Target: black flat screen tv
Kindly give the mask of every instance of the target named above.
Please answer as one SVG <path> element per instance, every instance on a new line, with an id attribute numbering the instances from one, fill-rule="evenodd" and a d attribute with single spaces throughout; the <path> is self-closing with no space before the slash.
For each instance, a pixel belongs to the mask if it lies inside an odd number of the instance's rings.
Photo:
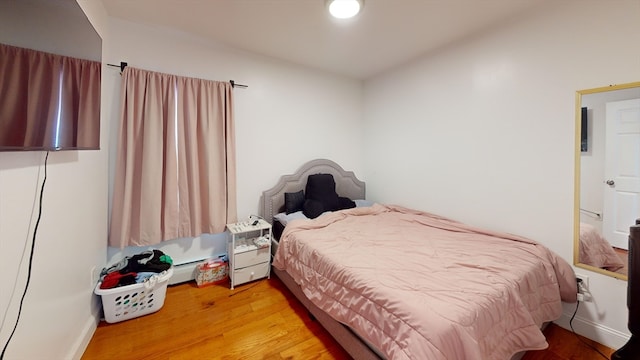
<path id="1" fill-rule="evenodd" d="M 13 76 L 0 73 L 0 151 L 49 151 L 72 150 L 98 150 L 100 139 L 100 64 L 96 62 L 81 61 L 85 68 L 91 67 L 83 77 L 91 80 L 82 79 L 69 73 L 77 73 L 80 66 L 72 69 L 57 69 L 44 66 L 34 75 L 31 67 L 26 68 L 21 57 L 20 66 L 15 66 L 13 70 L 17 73 L 25 72 L 28 76 Z M 0 68 L 6 68 L 10 54 L 18 53 L 43 54 L 45 53 L 0 44 Z M 50 84 L 40 78 L 48 79 L 55 78 Z M 47 54 L 42 57 L 51 58 L 52 54 Z M 14 69 L 20 67 L 20 72 Z"/>
<path id="2" fill-rule="evenodd" d="M 581 110 L 581 152 L 587 152 L 588 150 L 588 111 L 587 107 L 582 107 Z"/>
<path id="3" fill-rule="evenodd" d="M 17 76 L 11 59 L 7 61 L 0 61 L 6 67 L 0 66 L 0 151 L 47 151 L 70 150 L 98 150 L 100 121 L 99 86 L 100 79 L 93 79 L 93 83 L 98 82 L 98 100 L 90 102 L 90 110 L 82 99 L 89 91 L 78 81 L 52 81 L 35 85 L 23 80 L 33 78 L 28 71 L 20 71 Z M 0 1 L 0 44 L 17 49 L 26 49 L 68 58 L 81 59 L 101 63 L 102 40 L 76 0 L 30 0 L 28 1 Z M 60 98 L 56 96 L 64 89 L 64 93 L 74 93 L 72 97 Z"/>

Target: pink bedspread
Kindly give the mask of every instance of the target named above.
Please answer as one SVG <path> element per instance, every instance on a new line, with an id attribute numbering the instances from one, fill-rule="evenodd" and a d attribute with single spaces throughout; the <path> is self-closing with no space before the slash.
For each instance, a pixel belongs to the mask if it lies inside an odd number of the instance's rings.
<path id="1" fill-rule="evenodd" d="M 612 271 L 616 271 L 623 268 L 624 264 L 611 245 L 593 226 L 585 223 L 580 223 L 579 262 L 596 267 Z"/>
<path id="2" fill-rule="evenodd" d="M 545 247 L 525 238 L 478 229 L 433 215 L 395 206 L 376 205 L 372 207 L 357 208 L 326 214 L 314 220 L 295 220 L 286 227 L 273 263 L 276 267 L 289 273 L 312 302 L 337 320 L 348 325 L 390 359 L 508 359 L 518 351 L 547 348 L 547 343 L 539 328 L 544 322 L 557 319 L 562 314 L 561 301 L 576 302 L 575 276 L 572 267 Z"/>

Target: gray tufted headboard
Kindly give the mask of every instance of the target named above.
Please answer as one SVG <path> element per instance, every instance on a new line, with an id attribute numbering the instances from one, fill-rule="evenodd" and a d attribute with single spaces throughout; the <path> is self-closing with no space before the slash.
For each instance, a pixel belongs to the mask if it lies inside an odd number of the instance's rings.
<path id="1" fill-rule="evenodd" d="M 332 174 L 336 183 L 336 191 L 339 196 L 347 197 L 351 199 L 365 199 L 365 183 L 359 180 L 352 171 L 345 171 L 339 164 L 327 159 L 316 159 L 306 163 L 297 171 L 294 174 L 282 176 L 275 186 L 263 192 L 260 204 L 260 215 L 271 224 L 273 221 L 273 216 L 282 210 L 284 206 L 284 194 L 287 192 L 296 192 L 300 190 L 305 190 L 308 175 L 321 173 Z"/>

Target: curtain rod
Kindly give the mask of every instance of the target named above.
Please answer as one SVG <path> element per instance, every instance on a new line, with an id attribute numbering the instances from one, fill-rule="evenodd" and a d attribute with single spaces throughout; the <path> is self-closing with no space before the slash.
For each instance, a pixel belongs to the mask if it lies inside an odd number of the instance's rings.
<path id="1" fill-rule="evenodd" d="M 121 72 L 127 67 L 128 63 L 126 62 L 120 62 L 120 65 L 110 64 L 107 63 L 106 65 L 113 67 L 119 67 Z M 237 88 L 235 87 L 242 88 L 248 88 L 248 85 L 239 84 L 234 81 L 235 80 L 230 80 L 229 82 L 233 88 Z"/>
<path id="2" fill-rule="evenodd" d="M 246 85 L 235 83 L 235 81 L 233 80 L 231 80 L 229 81 L 231 85 L 234 89 L 236 87 L 243 88 L 248 88 L 248 85 Z"/>
<path id="3" fill-rule="evenodd" d="M 601 217 L 601 213 L 596 212 L 588 210 L 581 208 L 580 207 L 580 211 L 596 216 L 599 220 Z"/>
<path id="4" fill-rule="evenodd" d="M 119 67 L 122 73 L 123 70 L 124 72 L 124 70 L 128 64 L 127 62 L 120 62 L 120 65 L 108 64 L 106 65 L 114 67 Z"/>

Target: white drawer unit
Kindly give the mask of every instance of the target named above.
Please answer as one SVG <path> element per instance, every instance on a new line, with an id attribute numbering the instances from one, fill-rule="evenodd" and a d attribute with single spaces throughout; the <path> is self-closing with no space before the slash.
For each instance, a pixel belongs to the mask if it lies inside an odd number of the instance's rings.
<path id="1" fill-rule="evenodd" d="M 230 288 L 233 290 L 235 286 L 270 276 L 271 242 L 271 224 L 262 219 L 250 219 L 250 220 L 226 225 L 231 237 L 228 242 Z"/>
<path id="2" fill-rule="evenodd" d="M 236 264 L 236 268 L 241 268 L 246 267 L 265 262 L 269 262 L 270 256 L 270 252 L 269 248 L 261 248 L 238 253 L 237 251 L 234 255 L 234 259 Z"/>
<path id="3" fill-rule="evenodd" d="M 270 263 L 268 262 L 241 268 L 234 270 L 234 277 L 236 285 L 238 285 L 255 280 L 267 277 L 269 276 Z"/>

